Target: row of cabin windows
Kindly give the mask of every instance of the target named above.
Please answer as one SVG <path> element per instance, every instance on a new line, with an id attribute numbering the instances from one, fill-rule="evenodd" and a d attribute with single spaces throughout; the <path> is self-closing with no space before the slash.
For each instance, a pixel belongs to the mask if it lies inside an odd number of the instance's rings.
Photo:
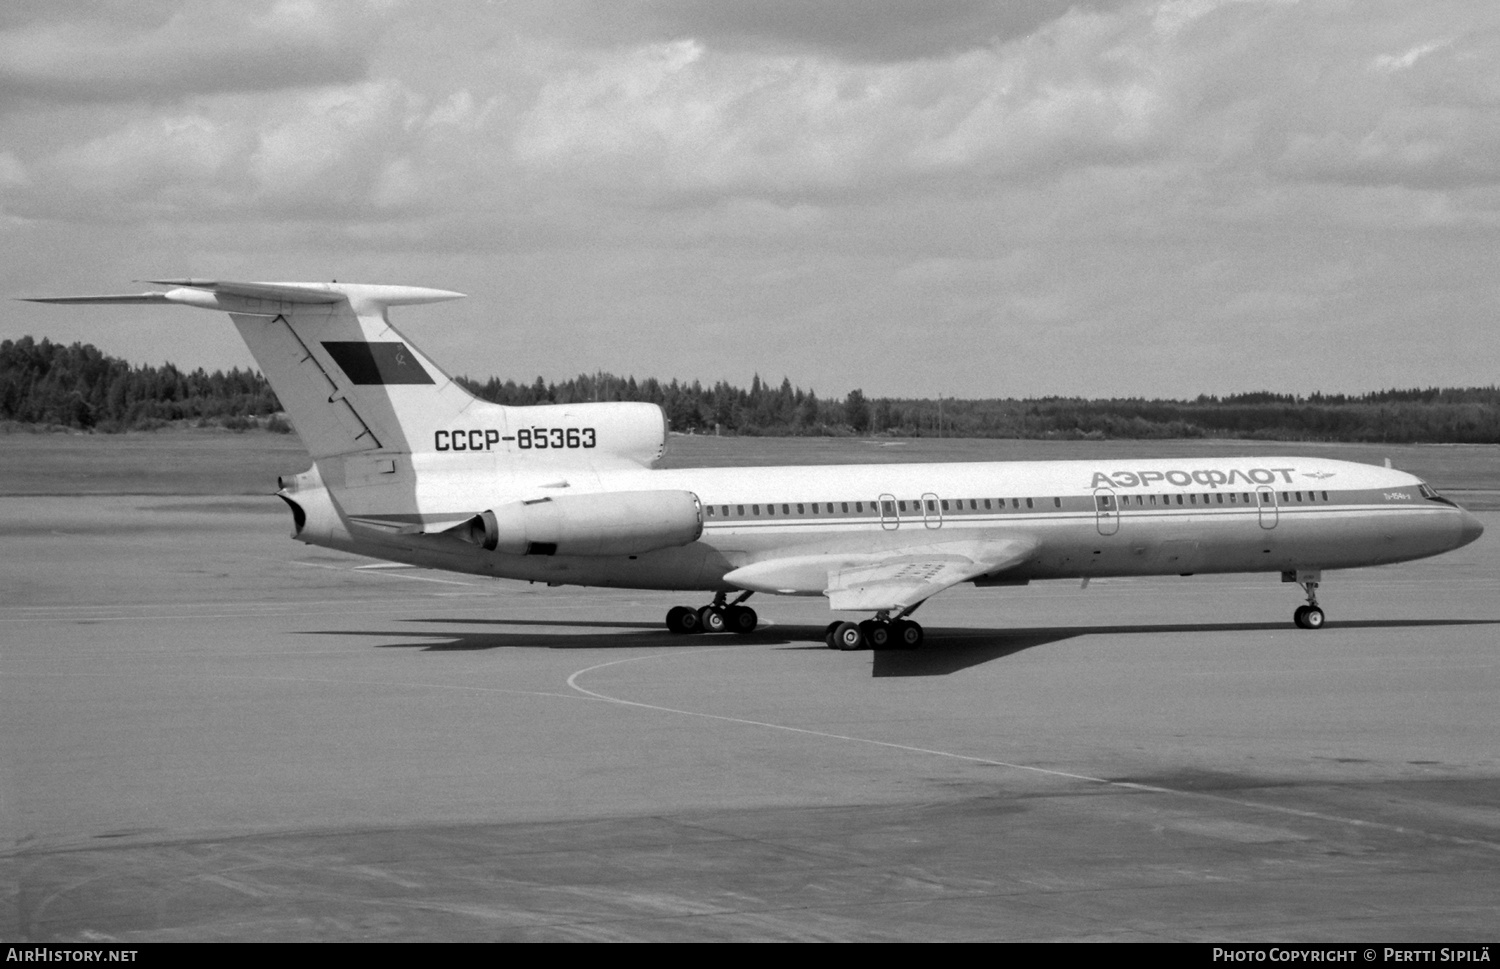
<path id="1" fill-rule="evenodd" d="M 1028 508 L 1035 509 L 1038 499 L 1029 498 L 967 499 L 882 500 L 869 502 L 869 513 L 892 517 L 900 513 L 964 511 L 965 501 L 970 511 L 997 510 Z M 1270 493 L 1218 492 L 1206 493 L 1118 496 L 1119 508 L 1141 507 L 1225 504 L 1271 504 Z M 851 514 L 865 514 L 865 501 L 854 502 L 769 503 L 764 506 L 764 514 L 769 517 L 785 515 Z M 762 515 L 762 504 L 738 505 L 706 505 L 707 517 L 757 517 Z M 1328 491 L 1316 492 L 1290 492 L 1280 492 L 1281 503 L 1329 501 Z M 1115 497 L 1101 494 L 1098 498 L 1098 508 L 1115 508 Z M 1062 507 L 1061 498 L 1053 497 L 1051 501 L 1054 508 Z"/>
<path id="2" fill-rule="evenodd" d="M 1160 505 L 1168 505 L 1253 504 L 1257 503 L 1254 496 L 1259 494 L 1259 504 L 1268 505 L 1273 501 L 1269 492 L 1244 493 L 1219 492 L 1215 493 L 1168 494 L 1160 495 Z M 1328 493 L 1310 491 L 1304 492 L 1300 491 L 1292 492 L 1282 491 L 1280 495 L 1281 503 L 1328 501 Z M 1158 506 L 1158 495 L 1122 495 L 1119 499 L 1119 508 Z M 1114 506 L 1114 497 L 1109 495 L 1098 495 L 1099 508 L 1109 508 Z"/>
<path id="3" fill-rule="evenodd" d="M 912 513 L 963 510 L 965 499 L 926 499 L 922 500 L 894 500 L 812 503 L 764 504 L 764 515 L 771 516 L 779 515 L 866 514 L 865 505 L 869 505 L 869 514 L 880 514 L 889 517 L 902 513 Z M 1008 500 L 1012 509 L 1036 508 L 1036 502 L 1044 499 L 1027 498 L 967 499 L 969 510 L 985 510 L 1006 509 Z M 753 517 L 762 515 L 762 504 L 739 505 L 705 505 L 708 517 Z M 1051 500 L 1053 507 L 1061 508 L 1061 499 L 1054 496 Z"/>

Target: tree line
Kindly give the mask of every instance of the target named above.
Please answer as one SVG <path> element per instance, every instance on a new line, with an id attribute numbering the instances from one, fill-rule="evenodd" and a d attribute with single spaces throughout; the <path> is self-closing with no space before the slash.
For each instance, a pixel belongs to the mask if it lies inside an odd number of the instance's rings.
<path id="1" fill-rule="evenodd" d="M 1072 439 L 1220 437 L 1281 440 L 1407 443 L 1500 443 L 1500 387 L 1397 389 L 1357 395 L 1285 395 L 1263 392 L 1180 400 L 1049 398 L 932 399 L 868 398 L 858 389 L 841 398 L 822 398 L 783 379 L 778 386 L 755 376 L 749 387 L 628 377 L 596 372 L 560 382 L 456 379 L 479 398 L 507 405 L 644 400 L 662 407 L 674 432 L 751 435 L 882 435 Z M 274 393 L 259 372 L 242 370 L 185 373 L 171 364 L 136 367 L 85 344 L 64 345 L 27 337 L 0 342 L 0 421 L 106 431 L 151 428 L 177 422 L 288 430 Z"/>
<path id="2" fill-rule="evenodd" d="M 62 344 L 28 337 L 0 342 L 0 421 L 111 432 L 162 427 L 175 422 L 193 422 L 242 429 L 263 425 L 275 430 L 291 430 L 285 420 L 279 417 L 280 403 L 259 372 L 238 369 L 208 373 L 201 368 L 185 373 L 170 363 L 159 366 L 133 366 L 86 343 Z"/>

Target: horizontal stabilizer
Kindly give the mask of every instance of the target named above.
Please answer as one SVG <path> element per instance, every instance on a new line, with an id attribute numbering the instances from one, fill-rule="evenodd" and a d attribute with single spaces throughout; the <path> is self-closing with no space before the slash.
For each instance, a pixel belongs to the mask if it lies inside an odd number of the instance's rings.
<path id="1" fill-rule="evenodd" d="M 188 278 L 144 281 L 174 287 L 164 292 L 94 296 L 36 297 L 22 299 L 33 302 L 64 304 L 177 304 L 251 315 L 275 316 L 294 311 L 296 307 L 349 303 L 357 314 L 380 313 L 388 306 L 420 304 L 462 298 L 464 293 L 414 286 L 300 282 L 239 282 Z"/>
<path id="2" fill-rule="evenodd" d="M 186 279 L 157 279 L 141 281 L 162 285 L 203 290 L 219 293 L 256 299 L 267 299 L 301 303 L 333 303 L 345 298 L 343 293 L 328 288 L 337 284 L 307 283 L 265 283 Z"/>
<path id="3" fill-rule="evenodd" d="M 56 304 L 165 304 L 171 302 L 163 292 L 147 292 L 138 294 L 21 298 L 21 301 Z"/>

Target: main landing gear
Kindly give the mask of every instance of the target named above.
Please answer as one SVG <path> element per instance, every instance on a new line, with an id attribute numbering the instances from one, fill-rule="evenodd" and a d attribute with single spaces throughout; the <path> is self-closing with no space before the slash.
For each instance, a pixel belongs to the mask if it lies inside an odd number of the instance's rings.
<path id="1" fill-rule="evenodd" d="M 1316 593 L 1321 581 L 1321 571 L 1300 571 L 1286 574 L 1292 576 L 1289 580 L 1285 575 L 1283 581 L 1296 581 L 1307 592 L 1307 604 L 1296 609 L 1294 616 L 1294 622 L 1297 627 L 1305 629 L 1319 629 L 1323 627 L 1325 620 L 1324 614 L 1317 601 Z"/>
<path id="2" fill-rule="evenodd" d="M 726 593 L 720 592 L 715 594 L 714 602 L 697 609 L 684 606 L 673 607 L 666 615 L 666 629 L 675 634 L 732 632 L 746 634 L 754 632 L 758 624 L 758 616 L 751 607 L 740 605 L 754 593 L 746 591 L 731 603 L 726 603 Z"/>
<path id="3" fill-rule="evenodd" d="M 889 615 L 889 610 L 882 610 L 872 619 L 857 623 L 844 621 L 834 621 L 825 628 L 825 643 L 830 649 L 855 650 L 862 648 L 881 649 L 893 648 L 916 649 L 922 645 L 925 633 L 919 624 L 906 618 L 919 604 L 902 611 L 893 621 Z"/>

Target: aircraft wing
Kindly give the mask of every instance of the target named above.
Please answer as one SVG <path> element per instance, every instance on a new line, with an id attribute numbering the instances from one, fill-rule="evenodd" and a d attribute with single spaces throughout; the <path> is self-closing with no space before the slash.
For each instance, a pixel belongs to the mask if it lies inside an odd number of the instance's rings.
<path id="1" fill-rule="evenodd" d="M 807 555 L 760 561 L 729 572 L 724 580 L 742 588 L 771 592 L 822 592 L 829 600 L 831 609 L 843 611 L 876 611 L 908 608 L 945 589 L 982 576 L 999 574 L 1025 561 L 1037 547 L 1034 538 L 1019 536 L 1005 539 L 954 541 L 871 553 Z"/>

